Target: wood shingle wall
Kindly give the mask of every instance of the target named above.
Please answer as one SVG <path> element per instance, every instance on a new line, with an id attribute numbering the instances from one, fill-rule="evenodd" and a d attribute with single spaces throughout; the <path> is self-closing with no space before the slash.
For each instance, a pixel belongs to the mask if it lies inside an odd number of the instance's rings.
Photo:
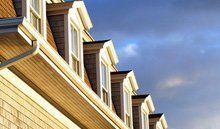
<path id="1" fill-rule="evenodd" d="M 58 51 L 55 41 L 51 28 L 48 20 L 47 20 L 46 24 L 48 25 L 46 25 L 47 27 L 46 31 L 47 29 L 47 40 L 50 45 L 57 51 Z"/>
<path id="2" fill-rule="evenodd" d="M 5 18 L 16 17 L 16 13 L 14 8 L 13 1 L 11 0 L 0 0 L 0 18 Z"/>
<path id="3" fill-rule="evenodd" d="M 66 129 L 67 127 L 61 123 L 42 108 L 23 93 L 19 90 L 13 85 L 1 76 L 0 77 L 0 127 L 3 127 L 13 129 L 17 128 L 28 129 L 26 128 L 35 129 Z"/>
<path id="4" fill-rule="evenodd" d="M 13 0 L 13 2 L 17 16 L 22 16 L 22 0 Z"/>
<path id="5" fill-rule="evenodd" d="M 97 75 L 96 70 L 97 72 L 96 62 L 97 64 L 96 60 L 97 60 L 96 54 L 84 54 L 84 64 L 87 71 L 87 73 L 89 77 L 90 83 L 92 87 L 93 90 L 95 90 L 93 91 L 97 93 L 98 89 L 97 88 Z"/>
<path id="6" fill-rule="evenodd" d="M 64 31 L 64 15 L 62 14 L 60 15 L 49 16 L 47 17 L 52 31 L 54 37 L 54 41 L 55 40 L 59 55 L 60 54 L 65 60 L 65 46 Z"/>
<path id="7" fill-rule="evenodd" d="M 139 108 L 141 107 L 137 106 L 133 106 L 132 108 L 133 114 L 133 123 L 134 129 L 140 129 L 140 123 L 139 112 Z"/>
<path id="8" fill-rule="evenodd" d="M 120 90 L 121 86 L 121 83 L 113 83 L 111 84 L 112 88 L 111 86 L 112 90 L 111 88 L 112 94 L 112 101 L 113 101 L 117 116 L 118 115 L 122 120 L 122 108 L 120 107 L 122 107 L 121 103 L 122 105 L 121 98 L 121 94 Z"/>

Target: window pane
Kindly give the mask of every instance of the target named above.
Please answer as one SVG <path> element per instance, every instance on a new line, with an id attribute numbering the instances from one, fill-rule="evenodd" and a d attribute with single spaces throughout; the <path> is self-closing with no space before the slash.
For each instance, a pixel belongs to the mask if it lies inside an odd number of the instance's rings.
<path id="1" fill-rule="evenodd" d="M 72 67 L 74 71 L 78 74 L 79 74 L 79 61 L 77 60 L 73 57 L 72 58 Z"/>
<path id="2" fill-rule="evenodd" d="M 107 79 L 106 81 L 107 77 L 106 78 L 107 74 L 106 76 L 107 71 L 106 67 L 102 62 L 101 67 L 101 83 L 103 87 L 107 90 L 108 89 L 107 86 Z"/>
<path id="3" fill-rule="evenodd" d="M 108 94 L 105 89 L 102 90 L 103 98 L 103 102 L 107 104 L 108 106 Z"/>
<path id="4" fill-rule="evenodd" d="M 40 20 L 31 10 L 30 14 L 31 12 L 30 19 L 31 23 L 35 28 L 36 29 L 40 32 Z"/>
<path id="5" fill-rule="evenodd" d="M 129 128 L 130 126 L 130 116 L 126 114 L 126 124 Z"/>
<path id="6" fill-rule="evenodd" d="M 39 8 L 39 4 L 40 0 L 30 0 L 30 3 L 33 9 L 38 13 L 40 12 Z"/>
<path id="7" fill-rule="evenodd" d="M 71 50 L 75 55 L 76 56 L 78 57 L 78 48 L 77 37 L 77 33 L 76 29 L 72 26 L 71 27 Z"/>

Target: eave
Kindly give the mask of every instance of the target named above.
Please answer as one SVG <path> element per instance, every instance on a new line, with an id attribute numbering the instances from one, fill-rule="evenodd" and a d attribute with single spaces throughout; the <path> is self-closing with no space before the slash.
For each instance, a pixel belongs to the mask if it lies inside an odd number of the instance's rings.
<path id="1" fill-rule="evenodd" d="M 58 54 L 30 24 L 28 23 L 26 19 L 22 17 L 7 19 L 0 20 L 0 53 L 1 59 L 7 60 L 28 50 L 32 48 L 33 41 L 40 42 L 40 49 L 36 55 L 27 59 L 18 62 L 9 68 L 15 74 L 23 80 L 30 86 L 70 119 L 82 128 L 101 129 L 105 128 L 112 129 L 119 128 L 124 129 L 128 128 L 118 116 L 111 111 L 92 90 L 88 87 L 84 81 L 80 79 L 78 75 L 73 72 L 69 66 Z"/>

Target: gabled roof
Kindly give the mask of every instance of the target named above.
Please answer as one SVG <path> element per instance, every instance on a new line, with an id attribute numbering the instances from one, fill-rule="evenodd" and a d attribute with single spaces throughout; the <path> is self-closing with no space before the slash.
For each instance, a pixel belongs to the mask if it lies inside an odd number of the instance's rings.
<path id="1" fill-rule="evenodd" d="M 132 89 L 133 91 L 137 91 L 138 89 L 138 85 L 133 71 L 131 70 L 127 70 L 129 71 L 121 71 L 111 72 L 111 81 L 114 82 L 121 82 L 126 78 L 128 78 L 131 84 Z"/>
<path id="2" fill-rule="evenodd" d="M 151 113 L 155 111 L 155 109 L 152 98 L 151 98 L 150 94 L 145 94 L 141 95 L 133 95 L 132 98 L 132 102 L 133 106 L 137 105 L 141 105 L 142 104 L 146 105 L 150 112 Z"/>
<path id="3" fill-rule="evenodd" d="M 92 23 L 87 10 L 85 5 L 83 1 L 79 0 L 74 0 L 76 1 L 68 2 L 63 2 L 55 3 L 47 4 L 47 12 L 56 14 L 60 13 L 59 14 L 63 13 L 68 14 L 70 9 L 74 9 L 73 8 L 77 9 L 78 12 L 82 21 L 83 25 L 84 26 L 86 30 L 88 30 L 93 27 Z"/>
<path id="4" fill-rule="evenodd" d="M 82 43 L 84 44 L 83 48 L 84 46 L 84 52 L 87 53 L 100 51 L 102 49 L 106 49 L 107 52 L 113 65 L 117 64 L 118 62 L 118 57 L 115 50 L 112 40 L 102 40 L 98 41 L 86 42 Z"/>
<path id="5" fill-rule="evenodd" d="M 161 126 L 162 125 L 164 129 L 167 129 L 168 127 L 168 126 L 164 113 L 158 113 L 156 114 L 150 114 L 149 117 L 149 121 L 152 122 L 161 122 Z"/>

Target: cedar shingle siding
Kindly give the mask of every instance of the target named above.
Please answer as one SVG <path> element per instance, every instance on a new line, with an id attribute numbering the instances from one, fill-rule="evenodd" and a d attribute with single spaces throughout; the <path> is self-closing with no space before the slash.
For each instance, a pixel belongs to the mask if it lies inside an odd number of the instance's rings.
<path id="1" fill-rule="evenodd" d="M 88 87 L 92 88 L 92 86 L 91 86 L 89 78 L 87 72 L 86 68 L 85 67 L 84 74 L 84 80 Z"/>
<path id="2" fill-rule="evenodd" d="M 139 124 L 140 122 L 139 118 L 140 120 L 139 115 L 139 107 L 138 106 L 134 106 L 132 107 L 133 113 L 133 123 L 134 129 L 140 129 L 139 125 L 140 126 Z"/>
<path id="3" fill-rule="evenodd" d="M 22 16 L 22 0 L 13 0 L 13 2 L 17 16 Z"/>
<path id="4" fill-rule="evenodd" d="M 61 15 L 51 16 L 49 16 L 47 17 L 52 31 L 53 32 L 54 40 L 55 40 L 59 55 L 60 54 L 65 60 L 65 47 L 64 32 L 64 16 L 62 13 Z"/>
<path id="5" fill-rule="evenodd" d="M 96 54 L 84 54 L 84 64 L 87 71 L 87 73 L 89 77 L 91 85 L 93 90 L 97 93 L 98 89 L 97 88 L 97 75 L 96 70 L 97 72 L 96 61 Z"/>
<path id="6" fill-rule="evenodd" d="M 67 127 L 61 123 L 39 105 L 19 90 L 13 85 L 8 81 L 1 76 L 0 77 L 0 128 L 15 129 L 44 129 L 48 128 L 59 129 L 67 129 Z"/>
<path id="7" fill-rule="evenodd" d="M 15 9 L 13 3 L 13 1 L 11 0 L 0 0 L 0 18 L 5 18 L 16 17 L 16 14 Z"/>
<path id="8" fill-rule="evenodd" d="M 53 34 L 51 30 L 50 25 L 48 21 L 48 19 L 46 25 L 47 23 L 47 30 L 46 28 L 47 32 L 47 40 L 50 45 L 57 51 L 57 47 L 54 39 Z"/>
<path id="9" fill-rule="evenodd" d="M 121 102 L 121 98 L 120 87 L 121 83 L 113 83 L 111 84 L 112 88 L 111 86 L 112 90 L 111 88 L 112 92 L 112 101 L 113 101 L 116 112 L 116 113 L 122 120 L 122 111 L 121 106 L 122 108 Z"/>

